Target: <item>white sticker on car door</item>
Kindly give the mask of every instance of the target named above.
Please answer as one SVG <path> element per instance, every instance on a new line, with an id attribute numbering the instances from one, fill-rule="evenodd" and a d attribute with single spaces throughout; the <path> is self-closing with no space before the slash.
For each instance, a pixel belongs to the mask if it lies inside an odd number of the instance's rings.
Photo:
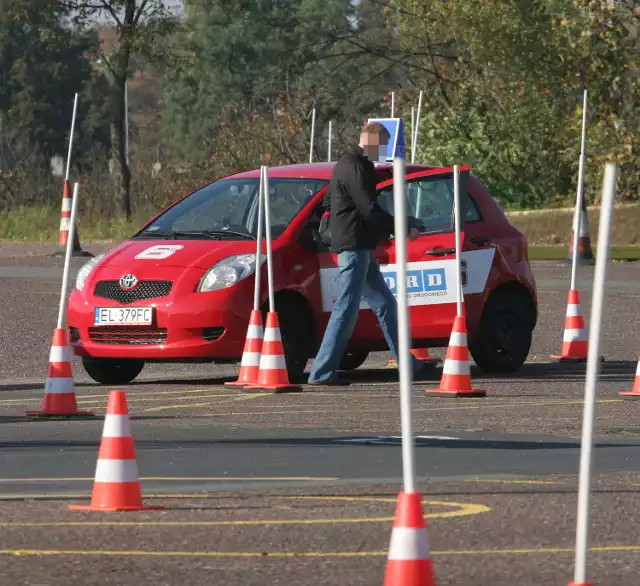
<path id="1" fill-rule="evenodd" d="M 407 281 L 408 305 L 413 306 L 452 303 L 456 303 L 455 283 L 456 259 L 407 263 Z M 485 288 L 495 253 L 495 247 L 481 250 L 463 252 L 461 257 L 463 290 L 465 295 L 482 293 Z M 331 312 L 338 293 L 338 268 L 320 269 L 320 280 L 323 312 Z M 381 271 L 387 284 L 394 295 L 397 293 L 397 279 L 396 264 L 392 265 L 381 265 Z M 368 305 L 362 300 L 360 309 L 367 309 Z"/>

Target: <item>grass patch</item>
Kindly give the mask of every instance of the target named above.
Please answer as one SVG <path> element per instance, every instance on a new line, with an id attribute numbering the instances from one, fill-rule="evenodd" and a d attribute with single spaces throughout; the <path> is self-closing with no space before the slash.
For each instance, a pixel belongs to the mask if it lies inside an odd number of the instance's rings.
<path id="1" fill-rule="evenodd" d="M 563 246 L 568 247 L 571 237 L 573 217 L 573 210 L 565 209 L 561 210 L 539 210 L 522 213 L 518 212 L 507 213 L 509 221 L 527 236 L 529 246 Z M 640 245 L 640 204 L 624 204 L 616 207 L 613 214 L 612 241 L 613 247 L 624 247 L 636 245 Z M 587 211 L 592 247 L 595 251 L 599 226 L 600 211 L 598 207 L 590 207 Z"/>
<path id="2" fill-rule="evenodd" d="M 529 260 L 563 260 L 568 258 L 568 246 L 529 246 L 528 250 Z M 611 251 L 611 257 L 613 260 L 626 261 L 631 261 L 640 260 L 640 246 L 614 246 Z M 596 251 L 594 249 L 594 256 Z"/>
<path id="3" fill-rule="evenodd" d="M 58 242 L 60 222 L 60 210 L 52 207 L 41 207 L 19 207 L 0 215 L 0 240 L 51 243 Z M 81 242 L 110 241 L 118 241 L 125 240 L 134 233 L 154 215 L 150 212 L 146 214 L 137 213 L 136 218 L 129 221 L 119 218 L 107 218 L 78 215 L 78 231 Z"/>

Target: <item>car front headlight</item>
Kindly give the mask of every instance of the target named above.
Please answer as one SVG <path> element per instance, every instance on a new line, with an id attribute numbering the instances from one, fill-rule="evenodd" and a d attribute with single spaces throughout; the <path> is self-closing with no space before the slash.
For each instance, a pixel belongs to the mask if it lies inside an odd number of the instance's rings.
<path id="1" fill-rule="evenodd" d="M 76 278 L 75 287 L 81 292 L 89 275 L 93 269 L 102 259 L 106 253 L 103 253 L 93 258 L 83 265 L 78 272 Z"/>
<path id="2" fill-rule="evenodd" d="M 244 254 L 228 257 L 220 261 L 210 268 L 201 280 L 197 290 L 199 292 L 210 292 L 230 287 L 253 274 L 256 268 L 256 254 Z M 260 260 L 264 263 L 265 259 L 263 255 Z"/>

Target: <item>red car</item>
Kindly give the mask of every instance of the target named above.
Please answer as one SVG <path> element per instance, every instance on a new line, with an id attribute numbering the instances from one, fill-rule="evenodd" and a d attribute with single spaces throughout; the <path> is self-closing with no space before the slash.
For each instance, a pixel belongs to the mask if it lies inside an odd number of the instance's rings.
<path id="1" fill-rule="evenodd" d="M 236 362 L 241 358 L 253 297 L 258 200 L 259 169 L 214 181 L 173 204 L 125 242 L 81 267 L 68 306 L 69 335 L 74 353 L 82 357 L 86 372 L 102 384 L 124 384 L 133 380 L 148 362 Z M 526 361 L 537 317 L 537 295 L 524 235 L 512 226 L 498 204 L 466 167 L 461 168 L 461 210 L 464 218 L 462 276 L 465 297 L 470 350 L 477 365 L 486 372 L 514 372 Z M 322 244 L 318 235 L 322 198 L 332 174 L 333 163 L 281 166 L 269 170 L 276 302 L 290 378 L 299 381 L 308 362 L 317 352 L 335 298 L 337 274 L 336 257 Z M 422 236 L 408 244 L 408 287 L 413 348 L 446 347 L 455 314 L 455 259 L 453 223 L 453 169 L 407 165 L 407 210 L 422 222 Z M 364 305 L 342 364 L 344 371 L 358 368 L 370 352 L 388 349 L 374 313 Z M 376 165 L 380 204 L 393 213 L 392 165 Z M 382 243 L 376 252 L 389 287 L 395 290 L 394 241 Z M 266 263 L 263 256 L 262 307 L 266 314 Z"/>

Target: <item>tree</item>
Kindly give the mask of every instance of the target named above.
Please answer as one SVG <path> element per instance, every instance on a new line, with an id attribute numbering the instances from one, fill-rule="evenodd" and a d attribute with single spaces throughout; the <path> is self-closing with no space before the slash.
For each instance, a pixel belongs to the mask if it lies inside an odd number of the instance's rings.
<path id="1" fill-rule="evenodd" d="M 183 31 L 183 42 L 166 78 L 164 122 L 165 134 L 175 153 L 184 159 L 207 160 L 213 155 L 218 162 L 229 163 L 230 167 L 257 164 L 257 159 L 241 156 L 242 149 L 231 146 L 235 128 L 246 138 L 248 113 L 260 122 L 255 129 L 265 141 L 261 150 L 272 150 L 274 160 L 297 161 L 306 160 L 309 146 L 310 108 L 317 106 L 317 138 L 322 133 L 329 119 L 336 121 L 335 129 L 342 133 L 356 117 L 361 127 L 363 117 L 379 104 L 381 93 L 388 88 L 387 62 L 372 56 L 358 44 L 356 38 L 369 26 L 358 22 L 354 4 L 348 0 L 281 0 L 269 2 L 218 0 L 191 0 L 187 5 L 187 17 Z M 236 153 L 224 152 L 225 147 Z"/>
<path id="2" fill-rule="evenodd" d="M 77 34 L 65 25 L 65 13 L 55 0 L 6 0 L 0 15 L 0 115 L 2 119 L 2 139 L 14 149 L 31 149 L 48 158 L 54 155 L 61 155 L 65 157 L 74 96 L 77 91 L 85 97 L 95 92 L 96 81 L 86 55 L 95 45 L 95 40 L 90 34 Z M 96 113 L 100 110 L 100 100 L 80 99 L 77 124 L 78 133 L 75 152 L 81 155 L 104 143 L 104 127 Z"/>
<path id="3" fill-rule="evenodd" d="M 108 54 L 100 48 L 94 58 L 100 60 L 101 69 L 108 83 L 108 94 L 112 165 L 116 191 L 116 198 L 125 216 L 130 219 L 132 213 L 131 198 L 131 174 L 125 146 L 125 94 L 127 81 L 133 73 L 132 64 L 134 58 L 139 57 L 139 63 L 156 59 L 166 51 L 167 47 L 162 42 L 175 25 L 175 21 L 166 8 L 162 0 L 58 0 L 58 4 L 71 14 L 74 21 L 80 27 L 94 26 L 98 21 L 104 26 L 113 27 L 116 32 L 116 40 Z"/>

